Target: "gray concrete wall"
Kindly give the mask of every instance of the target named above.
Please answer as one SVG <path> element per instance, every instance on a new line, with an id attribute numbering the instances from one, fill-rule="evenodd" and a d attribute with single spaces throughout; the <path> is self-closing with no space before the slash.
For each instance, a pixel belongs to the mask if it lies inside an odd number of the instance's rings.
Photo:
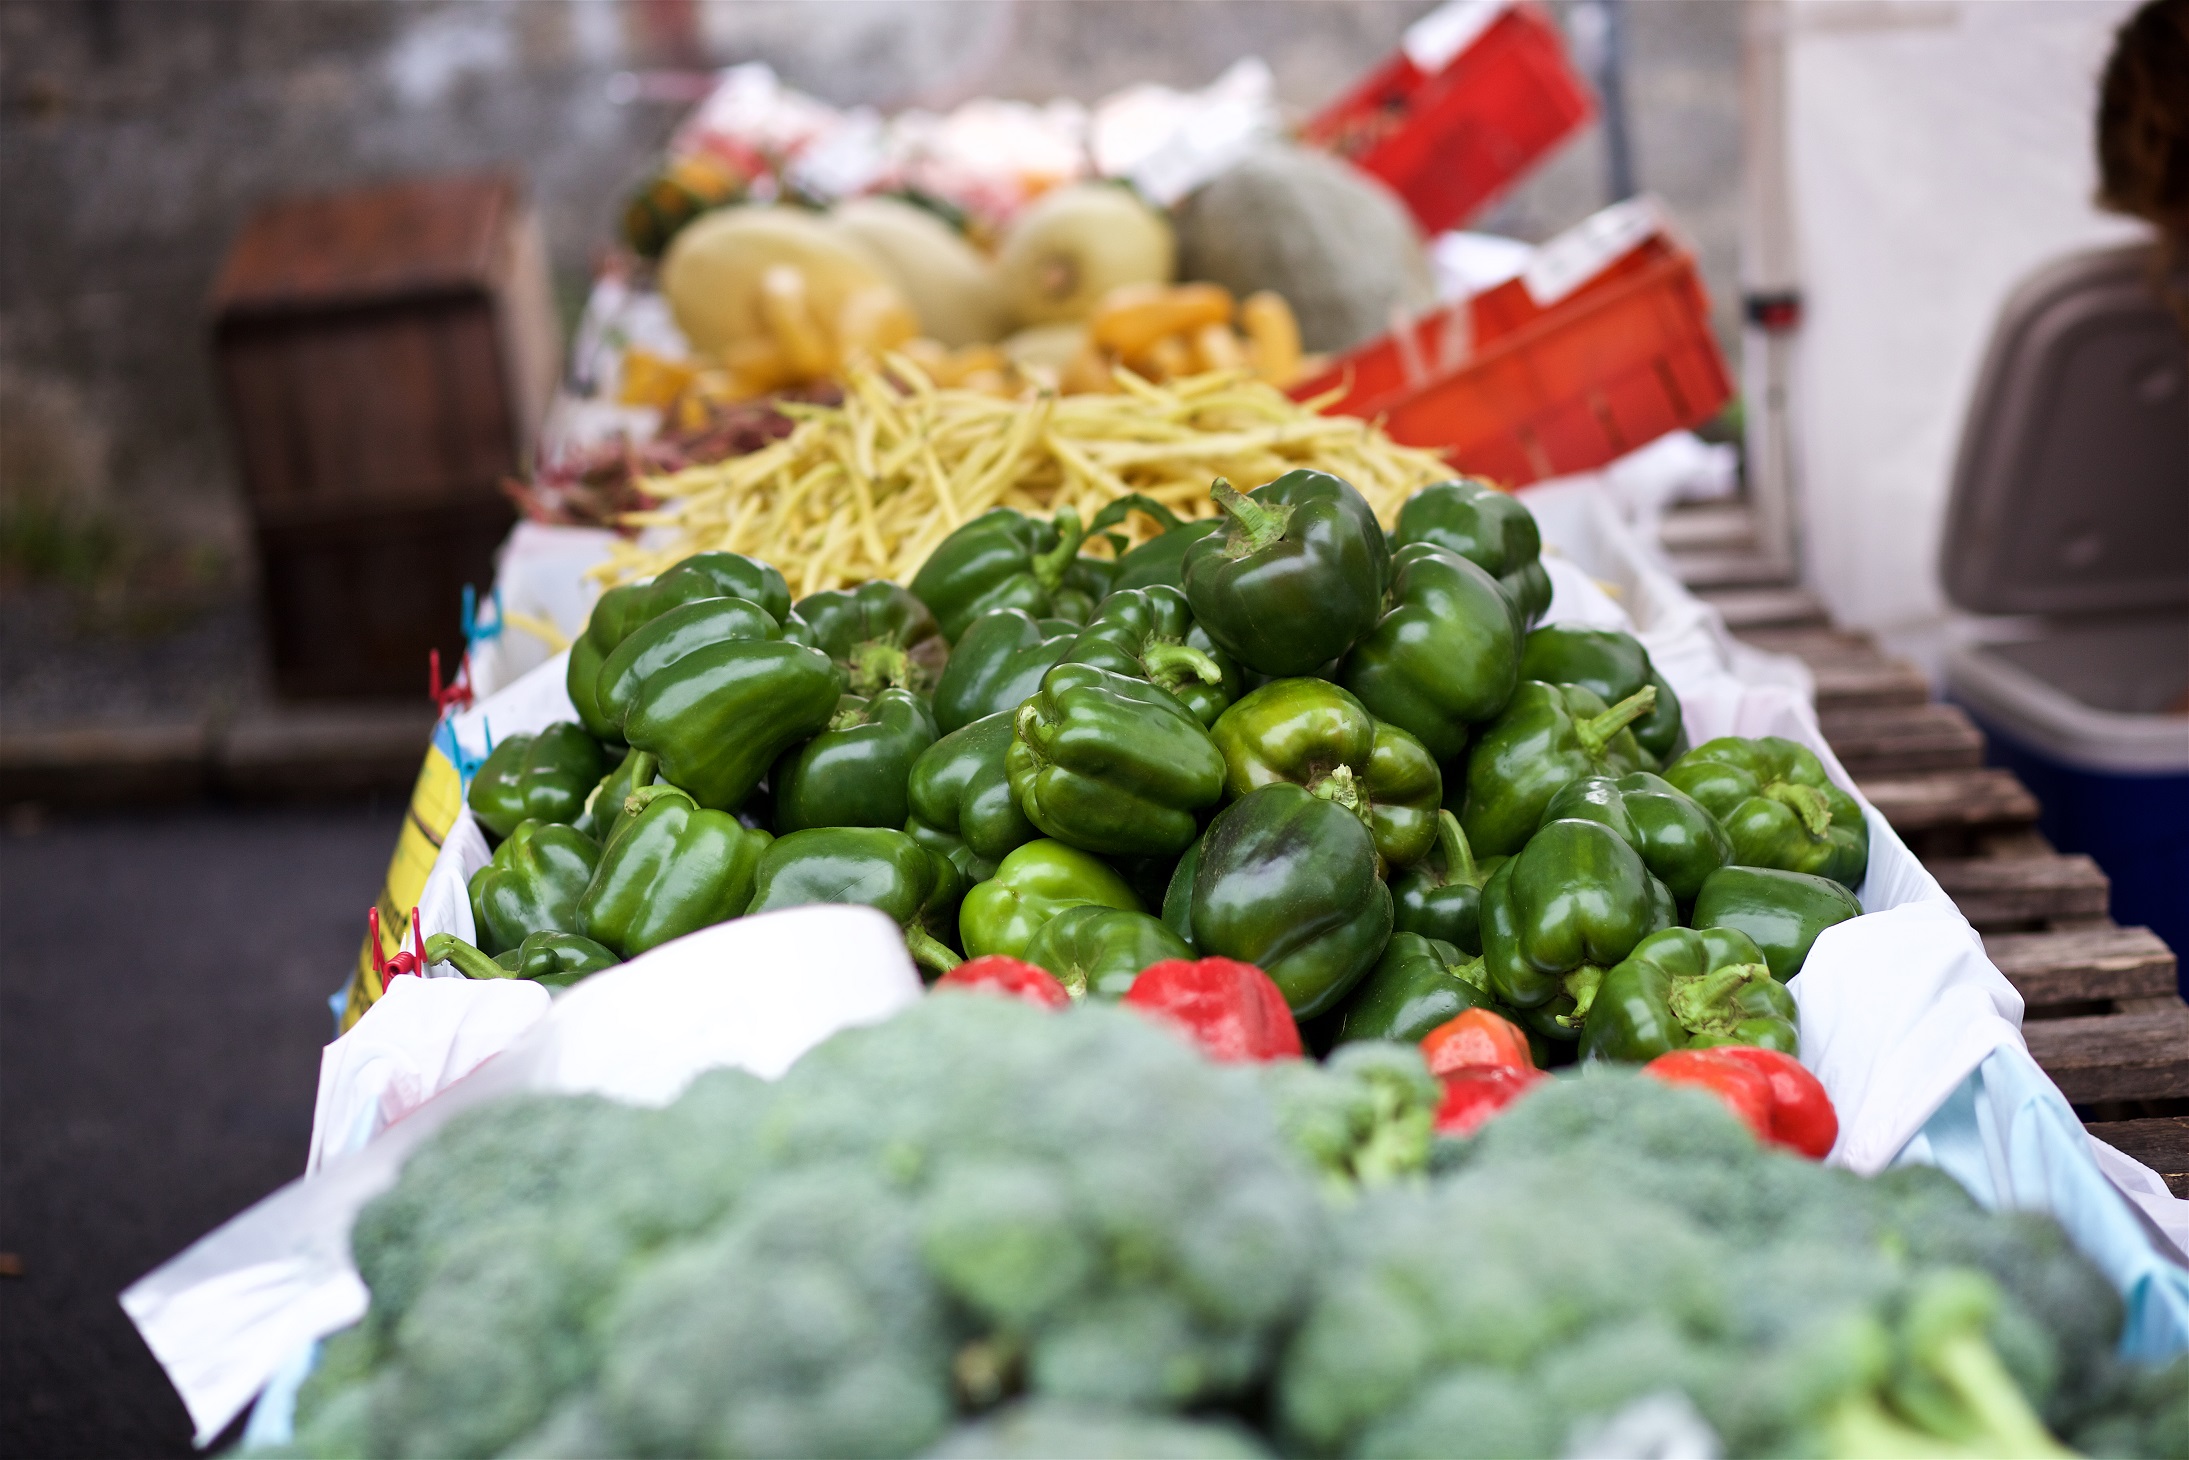
<path id="1" fill-rule="evenodd" d="M 244 517 L 208 365 L 203 303 L 224 249 L 259 199 L 404 174 L 512 164 L 526 176 L 545 217 L 560 293 L 576 300 L 626 187 L 658 148 L 681 108 L 660 102 L 612 103 L 609 80 L 621 71 L 768 60 L 792 83 L 838 103 L 945 106 L 973 95 L 1096 97 L 1137 79 L 1199 86 L 1244 53 L 1266 57 L 1289 108 L 1312 110 L 1389 52 L 1427 0 L 1194 3 L 1076 0 L 848 0 L 834 4 L 738 4 L 699 0 L 549 0 L 342 4 L 305 0 L 17 0 L 0 4 L 0 432 L 0 500 L 36 493 L 94 505 L 139 535 L 196 545 L 240 565 Z M 1730 339 L 1737 159 L 1738 6 L 1731 0 L 1647 0 L 1629 7 L 1629 87 L 1639 182 L 1668 196 L 1701 245 Z M 1594 135 L 1577 143 L 1497 210 L 1492 224 L 1541 238 L 1605 202 L 1603 150 Z"/>

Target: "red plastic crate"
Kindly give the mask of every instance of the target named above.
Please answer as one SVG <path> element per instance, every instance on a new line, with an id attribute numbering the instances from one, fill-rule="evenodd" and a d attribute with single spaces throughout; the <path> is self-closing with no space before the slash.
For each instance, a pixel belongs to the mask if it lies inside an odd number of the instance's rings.
<path id="1" fill-rule="evenodd" d="M 1403 50 L 1349 94 L 1313 118 L 1304 129 L 1305 138 L 1348 159 L 1397 191 L 1427 233 L 1442 232 L 1481 211 L 1594 114 L 1593 98 L 1570 64 L 1556 22 L 1535 4 L 1496 5 L 1494 0 L 1470 0 L 1473 5 L 1497 10 L 1493 19 L 1434 74 L 1424 73 Z M 1454 16 L 1463 25 L 1481 21 L 1480 13 Z"/>
<path id="2" fill-rule="evenodd" d="M 1539 307 L 1517 277 L 1469 301 L 1418 319 L 1400 338 L 1389 335 L 1362 347 L 1290 392 L 1300 400 L 1343 389 L 1331 411 L 1380 420 L 1395 441 L 1439 451 L 1463 470 L 1514 485 L 1599 467 L 1669 431 L 1705 423 L 1732 397 L 1732 382 L 1710 326 L 1708 300 L 1692 256 L 1672 238 L 1652 234 L 1565 298 Z"/>

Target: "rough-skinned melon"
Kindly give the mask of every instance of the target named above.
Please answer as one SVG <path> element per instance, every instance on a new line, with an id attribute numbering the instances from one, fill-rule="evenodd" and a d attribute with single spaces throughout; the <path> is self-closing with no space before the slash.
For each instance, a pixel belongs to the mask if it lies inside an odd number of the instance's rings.
<path id="1" fill-rule="evenodd" d="M 1122 185 L 1085 182 L 1058 188 L 1039 198 L 1014 219 L 1003 240 L 997 266 L 1007 299 L 1019 326 L 1085 319 L 1111 290 L 1125 284 L 1167 283 L 1175 276 L 1176 245 L 1169 223 Z"/>
<path id="2" fill-rule="evenodd" d="M 865 251 L 915 311 L 923 334 L 953 348 L 999 340 L 1008 328 L 1009 313 L 992 265 L 945 222 L 926 209 L 896 198 L 877 196 L 850 200 L 836 207 L 829 216 L 832 223 Z"/>
<path id="3" fill-rule="evenodd" d="M 696 352 L 714 356 L 738 342 L 772 337 L 763 309 L 763 282 L 771 268 L 790 265 L 803 277 L 805 303 L 817 325 L 833 333 L 848 301 L 878 290 L 894 299 L 897 292 L 863 251 L 817 215 L 786 207 L 735 206 L 706 213 L 682 229 L 669 245 L 661 266 L 661 286 L 674 318 Z"/>

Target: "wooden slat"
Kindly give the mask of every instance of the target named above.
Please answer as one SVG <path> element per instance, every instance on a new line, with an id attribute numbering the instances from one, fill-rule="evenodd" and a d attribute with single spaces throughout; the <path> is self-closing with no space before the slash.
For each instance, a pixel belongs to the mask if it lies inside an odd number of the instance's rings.
<path id="1" fill-rule="evenodd" d="M 1736 632 L 1765 627 L 1822 626 L 1828 621 L 1826 611 L 1820 600 L 1803 587 L 1732 589 L 1698 593 L 1698 597 L 1719 609 L 1727 625 Z"/>
<path id="2" fill-rule="evenodd" d="M 1909 662 L 1881 657 L 1875 659 L 1832 662 L 1812 666 L 1818 711 L 1921 705 L 1930 699 L 1930 684 L 1922 672 Z"/>
<path id="3" fill-rule="evenodd" d="M 1743 503 L 1713 504 L 1688 505 L 1667 512 L 1659 522 L 1659 542 L 1668 554 L 1700 550 L 1724 550 L 1753 549 L 1755 538 L 1755 520 L 1753 511 Z"/>
<path id="4" fill-rule="evenodd" d="M 2088 856 L 2051 854 L 2039 856 L 1935 857 L 1925 864 L 1972 924 L 1981 929 L 2071 919 L 2099 919 L 2107 914 L 2110 881 Z"/>
<path id="5" fill-rule="evenodd" d="M 2147 927 L 2106 927 L 2026 933 L 1993 933 L 1984 938 L 1986 953 L 2032 1007 L 2100 1000 L 2161 999 L 2176 995 L 2177 961 L 2173 951 Z"/>
<path id="6" fill-rule="evenodd" d="M 1692 589 L 1719 588 L 1792 588 L 1793 566 L 1782 559 L 1753 551 L 1711 549 L 1684 553 L 1668 553 L 1668 561 L 1675 577 Z"/>
<path id="7" fill-rule="evenodd" d="M 2071 1102 L 2084 1104 L 2118 1100 L 2156 1100 L 2189 1097 L 2189 1006 L 2179 1002 L 2155 1011 L 2032 1021 L 2022 1031 L 2031 1054 Z"/>
<path id="8" fill-rule="evenodd" d="M 1752 646 L 1772 652 L 1792 655 L 1812 665 L 1851 663 L 1869 664 L 1886 658 L 1873 638 L 1865 633 L 1830 627 L 1796 627 L 1792 628 L 1755 628 L 1742 631 L 1740 637 Z"/>
<path id="9" fill-rule="evenodd" d="M 2176 1197 L 2189 1198 L 2189 1117 L 2174 1116 L 2133 1120 L 2102 1122 L 2086 1127 L 2090 1134 L 2160 1174 Z"/>
<path id="10" fill-rule="evenodd" d="M 1955 706 L 1929 702 L 1918 705 L 1820 709 L 1820 723 L 1825 737 L 1844 766 L 1858 778 L 1973 767 L 1982 763 L 1983 738 L 1969 718 Z"/>
<path id="11" fill-rule="evenodd" d="M 1918 776 L 1881 778 L 1859 782 L 1864 794 L 1903 836 L 1937 829 L 2009 826 L 2034 822 L 2039 810 L 2035 798 L 2011 772 L 1994 767 L 1968 770 L 1935 772 Z"/>

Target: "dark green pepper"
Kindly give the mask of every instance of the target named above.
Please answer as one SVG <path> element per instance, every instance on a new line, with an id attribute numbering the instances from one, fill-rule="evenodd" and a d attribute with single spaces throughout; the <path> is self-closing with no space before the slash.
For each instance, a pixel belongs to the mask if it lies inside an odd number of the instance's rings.
<path id="1" fill-rule="evenodd" d="M 507 837 L 525 819 L 570 824 L 582 813 L 587 795 L 600 780 L 606 767 L 600 744 L 579 725 L 568 721 L 554 723 L 536 735 L 514 734 L 497 743 L 472 780 L 466 800 L 478 821 L 497 837 Z"/>
<path id="2" fill-rule="evenodd" d="M 1816 754 L 1794 741 L 1778 737 L 1754 739 L 1720 737 L 1690 751 L 1665 771 L 1666 779 L 1706 807 L 1720 820 L 1731 842 L 1733 864 L 1768 867 L 1828 877 L 1851 888 L 1860 883 L 1867 868 L 1868 834 L 1860 804 L 1831 782 Z"/>
<path id="3" fill-rule="evenodd" d="M 1370 828 L 1378 853 L 1389 866 L 1408 866 L 1426 855 L 1436 840 L 1436 820 L 1443 791 L 1441 771 L 1420 742 L 1405 731 L 1377 720 L 1345 689 L 1322 679 L 1296 678 L 1275 681 L 1245 696 L 1218 718 L 1210 733 L 1225 763 L 1225 791 L 1234 798 L 1273 782 L 1291 782 L 1356 813 Z"/>
<path id="4" fill-rule="evenodd" d="M 1220 516 L 1182 524 L 1168 530 L 1124 554 L 1118 561 L 1118 572 L 1112 583 L 1112 591 L 1159 586 L 1182 588 L 1184 558 L 1194 544 L 1224 528 L 1226 520 Z"/>
<path id="5" fill-rule="evenodd" d="M 654 753 L 664 779 L 688 791 L 700 805 L 725 812 L 740 806 L 783 750 L 825 729 L 844 690 L 844 671 L 818 650 L 778 640 L 744 640 L 719 643 L 696 650 L 644 680 L 624 722 L 625 739 L 634 747 Z"/>
<path id="6" fill-rule="evenodd" d="M 688 794 L 672 786 L 654 786 L 633 792 L 630 800 L 638 809 L 607 845 L 579 907 L 579 920 L 586 935 L 628 958 L 680 936 L 740 915 L 750 897 L 759 856 L 773 839 L 767 831 L 748 828 L 726 812 L 700 809 Z"/>
<path id="7" fill-rule="evenodd" d="M 647 752 L 628 749 L 621 762 L 604 776 L 587 797 L 580 815 L 572 824 L 604 846 L 615 830 L 626 819 L 625 804 L 631 792 L 655 783 L 658 767 L 654 756 Z"/>
<path id="8" fill-rule="evenodd" d="M 1549 624 L 1528 633 L 1521 655 L 1521 678 L 1560 684 L 1584 684 L 1609 704 L 1616 703 L 1647 685 L 1658 690 L 1652 710 L 1631 726 L 1637 743 L 1662 765 L 1684 750 L 1681 706 L 1675 693 L 1653 666 L 1646 649 L 1636 638 L 1622 631 L 1569 624 Z"/>
<path id="9" fill-rule="evenodd" d="M 1191 959 L 1192 949 L 1161 921 L 1143 912 L 1084 904 L 1063 910 L 1038 929 L 1022 953 L 1023 960 L 1053 972 L 1074 997 L 1086 995 L 1109 999 L 1122 998 L 1141 971 L 1155 963 L 1174 958 Z"/>
<path id="10" fill-rule="evenodd" d="M 1843 884 L 1828 878 L 1777 869 L 1733 865 L 1722 868 L 1707 877 L 1696 899 L 1691 921 L 1696 928 L 1724 928 L 1740 930 L 1758 946 L 1774 977 L 1784 983 L 1800 971 L 1818 936 L 1827 928 L 1862 915 L 1861 906 Z"/>
<path id="11" fill-rule="evenodd" d="M 1193 619 L 1182 590 L 1160 587 L 1116 591 L 1105 599 L 1060 662 L 1096 664 L 1115 673 L 1144 679 L 1171 693 L 1205 725 L 1210 725 L 1240 694 L 1240 674 L 1236 662 L 1214 644 Z"/>
<path id="12" fill-rule="evenodd" d="M 1375 964 L 1389 939 L 1393 919 L 1391 895 L 1377 875 L 1377 855 L 1368 830 L 1356 815 L 1291 783 L 1277 783 L 1249 792 L 1224 809 L 1212 822 L 1199 847 L 1191 900 L 1192 942 L 1201 956 L 1225 956 L 1257 965 L 1276 982 L 1296 1018 L 1307 1019 L 1335 1007 Z"/>
<path id="13" fill-rule="evenodd" d="M 970 885 L 993 877 L 998 862 L 1013 850 L 1041 835 L 1020 808 L 1009 784 L 1005 758 L 1013 737 L 1014 713 L 1003 712 L 975 721 L 937 740 L 913 762 L 906 785 L 907 813 L 905 832 L 948 857 Z"/>
<path id="14" fill-rule="evenodd" d="M 1053 595 L 1049 612 L 1051 616 L 1082 624 L 1091 620 L 1097 608 L 1111 592 L 1119 567 L 1117 560 L 1081 555 L 1071 560 L 1059 585 Z"/>
<path id="15" fill-rule="evenodd" d="M 925 695 L 934 689 L 950 650 L 928 606 L 908 590 L 893 583 L 875 579 L 848 590 L 827 590 L 799 600 L 793 612 L 811 630 L 813 646 L 828 654 L 846 673 L 850 694 L 871 697 L 886 688 L 909 689 Z"/>
<path id="16" fill-rule="evenodd" d="M 938 727 L 945 735 L 988 716 L 1012 710 L 1038 690 L 1042 676 L 1072 649 L 1081 627 L 1063 619 L 1034 619 L 1016 608 L 981 615 L 957 639 L 932 701 Z"/>
<path id="17" fill-rule="evenodd" d="M 1401 931 L 1393 933 L 1375 968 L 1353 992 L 1341 1009 L 1334 1042 L 1380 1039 L 1416 1043 L 1434 1029 L 1468 1009 L 1480 1007 L 1506 1015 L 1489 990 L 1482 958 L 1466 956 L 1450 942 Z"/>
<path id="18" fill-rule="evenodd" d="M 1288 472 L 1246 495 L 1219 479 L 1210 493 L 1229 520 L 1225 528 L 1188 548 L 1183 567 L 1184 590 L 1197 620 L 1213 641 L 1249 668 L 1276 677 L 1310 675 L 1351 648 L 1380 618 L 1390 568 L 1388 546 L 1368 504 L 1352 486 L 1331 474 L 1303 469 Z"/>
<path id="19" fill-rule="evenodd" d="M 1569 1041 L 1578 1038 L 1606 971 L 1627 957 L 1646 936 L 1673 924 L 1675 912 L 1669 893 L 1652 877 L 1634 849 L 1609 828 L 1594 821 L 1551 821 L 1489 879 L 1482 893 L 1482 928 L 1484 957 L 1490 985 L 1502 1001 L 1523 1012 L 1525 1023 L 1547 1037 Z"/>
<path id="20" fill-rule="evenodd" d="M 1584 1059 L 1646 1062 L 1677 1048 L 1748 1044 L 1797 1055 L 1798 1010 L 1790 993 L 1772 976 L 1754 942 L 1733 928 L 1668 928 L 1644 938 L 1627 957 L 1605 973 L 1587 1017 L 1580 1047 Z"/>
<path id="21" fill-rule="evenodd" d="M 1180 857 L 1167 884 L 1161 906 L 1161 920 L 1189 946 L 1193 943 L 1192 898 L 1204 837 L 1197 839 Z"/>
<path id="22" fill-rule="evenodd" d="M 1182 851 L 1197 833 L 1196 813 L 1218 801 L 1224 790 L 1225 763 L 1208 733 L 1184 704 L 1154 685 L 1088 664 L 1060 664 L 1045 674 L 1039 692 L 1018 708 L 1006 764 L 1012 790 L 1027 818 L 1048 835 L 1085 850 L 1116 855 L 1166 855 Z"/>
<path id="23" fill-rule="evenodd" d="M 617 724 L 605 714 L 599 702 L 600 671 L 607 658 L 632 632 L 663 613 L 686 603 L 709 598 L 739 598 L 756 604 L 778 622 L 790 611 L 789 592 L 779 572 L 765 563 L 735 553 L 707 552 L 685 559 L 648 584 L 623 586 L 607 590 L 595 604 L 585 629 L 571 648 L 565 681 L 580 724 L 601 740 L 620 739 Z"/>
<path id="24" fill-rule="evenodd" d="M 904 827 L 908 813 L 907 783 L 914 763 L 936 740 L 935 725 L 925 699 L 906 689 L 885 689 L 866 699 L 846 694 L 822 733 L 783 754 L 770 777 L 774 803 L 773 826 L 778 835 L 813 827 L 856 826 Z"/>
<path id="25" fill-rule="evenodd" d="M 1477 478 L 1459 478 L 1421 488 L 1402 506 L 1393 537 L 1394 548 L 1418 542 L 1432 543 L 1467 558 L 1498 580 L 1526 627 L 1538 622 L 1551 603 L 1552 584 L 1540 561 L 1540 531 L 1530 511 L 1516 498 Z"/>
<path id="26" fill-rule="evenodd" d="M 620 739 L 620 725 L 603 711 L 598 700 L 600 670 L 609 654 L 649 617 L 650 602 L 647 585 L 626 585 L 608 589 L 594 605 L 585 629 L 572 644 L 566 668 L 566 688 L 581 726 L 600 740 Z"/>
<path id="27" fill-rule="evenodd" d="M 1084 533 L 1076 512 L 1067 506 L 1050 523 L 1032 519 L 1012 509 L 998 507 L 960 526 L 938 545 L 918 570 L 909 588 L 932 611 L 945 637 L 955 644 L 978 616 L 1001 608 L 1017 608 L 1037 617 L 1051 614 L 1054 596 L 1072 566 Z"/>
<path id="28" fill-rule="evenodd" d="M 1494 718 L 1504 709 L 1519 681 L 1520 623 L 1496 581 L 1471 561 L 1428 543 L 1404 545 L 1393 554 L 1389 609 L 1346 659 L 1339 679 L 1377 717 L 1413 733 L 1439 762 L 1453 760 L 1465 749 L 1471 727 Z"/>
<path id="29" fill-rule="evenodd" d="M 572 826 L 538 821 L 520 823 L 496 850 L 491 861 L 471 876 L 467 889 L 480 945 L 490 956 L 518 946 L 529 934 L 580 929 L 579 906 L 601 856 L 600 847 Z"/>
<path id="30" fill-rule="evenodd" d="M 1542 822 L 1572 818 L 1598 821 L 1614 830 L 1638 852 L 1651 873 L 1663 882 L 1682 906 L 1692 904 L 1708 877 L 1730 861 L 1731 845 L 1715 818 L 1699 803 L 1656 774 L 1640 770 L 1617 778 L 1589 777 L 1567 783 L 1552 796 L 1543 814 Z"/>
<path id="31" fill-rule="evenodd" d="M 701 649 L 732 641 L 772 641 L 781 638 L 780 625 L 764 609 L 748 600 L 718 597 L 682 603 L 654 617 L 631 632 L 603 662 L 598 679 L 597 701 L 600 713 L 617 726 L 619 736 L 642 687 L 650 678 Z"/>
<path id="32" fill-rule="evenodd" d="M 877 908 L 899 925 L 914 961 L 931 977 L 955 967 L 960 959 L 940 938 L 964 885 L 949 860 L 897 830 L 881 828 L 804 829 L 778 839 L 760 855 L 747 915 L 812 904 L 857 904 Z"/>
<path id="33" fill-rule="evenodd" d="M 583 935 L 563 932 L 544 932 L 528 935 L 518 947 L 491 957 L 471 944 L 448 934 L 436 934 L 426 940 L 426 957 L 430 963 L 449 962 L 468 979 L 523 978 L 550 987 L 567 987 L 620 961 L 612 951 Z"/>
<path id="34" fill-rule="evenodd" d="M 969 957 L 997 954 L 1021 958 L 1039 928 L 1067 908 L 1091 905 L 1141 912 L 1140 900 L 1118 873 L 1097 857 L 1062 843 L 1042 838 L 1019 847 L 1001 859 L 993 877 L 969 889 L 958 912 L 961 942 Z"/>
<path id="35" fill-rule="evenodd" d="M 1551 796 L 1571 781 L 1593 776 L 1619 776 L 1644 768 L 1645 756 L 1626 727 L 1652 707 L 1655 691 L 1647 688 L 1607 710 L 1603 701 L 1587 688 L 1523 680 L 1505 711 L 1482 731 L 1467 760 L 1461 821 L 1476 855 L 1516 854 L 1538 827 Z M 1447 805 L 1459 787 L 1447 784 Z"/>
<path id="36" fill-rule="evenodd" d="M 1447 809 L 1437 814 L 1437 841 L 1429 856 L 1390 880 L 1397 930 L 1451 943 L 1471 956 L 1481 953 L 1479 911 L 1482 886 L 1504 858 L 1475 859 L 1458 819 Z"/>

